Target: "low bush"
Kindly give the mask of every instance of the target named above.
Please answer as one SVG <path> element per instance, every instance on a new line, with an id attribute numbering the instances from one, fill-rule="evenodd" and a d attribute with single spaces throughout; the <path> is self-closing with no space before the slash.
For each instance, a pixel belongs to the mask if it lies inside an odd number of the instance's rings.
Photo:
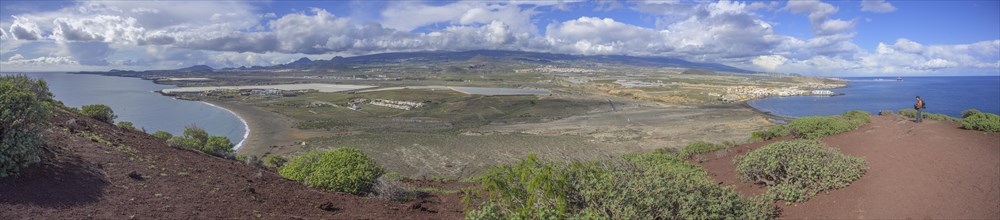
<path id="1" fill-rule="evenodd" d="M 881 110 L 878 114 L 878 115 L 883 116 L 887 116 L 896 115 L 896 113 L 890 110 Z"/>
<path id="2" fill-rule="evenodd" d="M 117 117 L 111 108 L 105 105 L 99 104 L 95 104 L 91 105 L 86 105 L 81 107 L 80 113 L 84 115 L 95 119 L 101 121 L 112 124 Z"/>
<path id="3" fill-rule="evenodd" d="M 843 155 L 833 148 L 828 148 L 816 140 L 795 140 L 773 143 L 734 159 L 737 166 L 735 171 L 743 181 L 767 185 L 770 197 L 788 202 L 800 202 L 805 201 L 819 193 L 827 190 L 845 187 L 862 176 L 866 170 L 866 164 L 862 158 Z"/>
<path id="4" fill-rule="evenodd" d="M 224 157 L 232 155 L 234 145 L 227 137 L 223 136 L 208 136 L 207 140 L 200 150 L 204 152 L 215 156 Z"/>
<path id="5" fill-rule="evenodd" d="M 362 194 L 371 191 L 376 179 L 383 174 L 384 170 L 364 153 L 356 148 L 342 147 L 329 151 L 304 153 L 294 158 L 283 166 L 279 171 L 280 175 L 289 179 L 302 182 L 310 187 L 326 189 L 355 194 Z"/>
<path id="6" fill-rule="evenodd" d="M 21 168 L 40 161 L 40 147 L 44 141 L 42 131 L 46 128 L 52 116 L 52 99 L 46 84 L 43 80 L 34 80 L 26 76 L 0 76 L 0 177 L 4 177 L 18 174 Z"/>
<path id="7" fill-rule="evenodd" d="M 133 124 L 133 123 L 126 121 L 119 121 L 121 122 L 117 122 L 116 125 L 117 127 L 122 128 L 128 130 L 136 130 L 136 129 Z"/>
<path id="8" fill-rule="evenodd" d="M 399 179 L 388 177 L 385 175 L 377 178 L 373 188 L 371 196 L 377 199 L 400 202 L 405 202 L 417 199 L 421 193 L 408 187 Z"/>
<path id="9" fill-rule="evenodd" d="M 714 184 L 703 169 L 684 160 L 664 154 L 653 153 L 649 154 L 630 154 L 611 160 L 591 162 L 563 163 L 543 162 L 533 155 L 516 164 L 495 167 L 479 178 L 484 194 L 473 193 L 466 195 L 465 201 L 476 201 L 468 197 L 482 196 L 487 200 L 480 207 L 467 211 L 467 218 L 472 219 L 764 219 L 776 217 L 774 207 L 767 201 L 760 198 L 743 198 L 732 189 Z"/>
<path id="10" fill-rule="evenodd" d="M 172 147 L 184 148 L 191 149 L 199 149 L 201 145 L 200 146 L 201 143 L 197 140 L 193 138 L 182 136 L 174 136 L 167 140 L 168 145 Z"/>
<path id="11" fill-rule="evenodd" d="M 852 110 L 841 115 L 829 116 L 810 116 L 797 118 L 790 123 L 786 125 L 791 133 L 799 137 L 809 139 L 813 139 L 841 133 L 853 130 L 870 121 L 870 113 L 856 110 Z"/>
<path id="12" fill-rule="evenodd" d="M 1000 132 L 1000 115 L 989 113 L 984 113 L 974 109 L 970 109 L 962 112 L 963 118 L 961 121 L 962 128 L 971 130 L 975 130 L 991 132 Z"/>
<path id="13" fill-rule="evenodd" d="M 726 148 L 726 146 L 703 141 L 697 141 L 690 144 L 680 149 L 677 156 L 681 158 L 687 159 L 694 155 L 699 154 L 712 152 Z"/>
<path id="14" fill-rule="evenodd" d="M 775 138 L 782 137 L 786 136 L 790 134 L 790 130 L 789 130 L 787 125 L 779 125 L 777 126 L 772 126 L 765 130 L 761 131 L 757 131 L 753 132 L 751 138 L 751 142 L 756 142 L 769 140 Z"/>
<path id="15" fill-rule="evenodd" d="M 183 132 L 183 136 L 173 136 L 168 139 L 168 145 L 174 147 L 178 147 L 196 150 L 215 156 L 233 159 L 235 156 L 233 149 L 234 145 L 227 137 L 221 136 L 209 136 L 205 130 L 195 125 L 188 125 Z M 165 136 L 169 134 L 169 133 L 162 135 Z"/>
<path id="16" fill-rule="evenodd" d="M 263 166 L 268 168 L 277 169 L 282 167 L 287 161 L 288 160 L 283 157 L 271 154 L 269 154 L 264 157 L 263 162 Z"/>
<path id="17" fill-rule="evenodd" d="M 964 110 L 961 112 L 961 116 L 963 119 L 968 117 L 972 115 L 982 113 L 982 112 L 977 109 L 966 109 L 968 110 Z"/>
<path id="18" fill-rule="evenodd" d="M 959 121 L 961 120 L 947 115 L 928 112 L 925 111 L 921 113 L 923 119 L 933 120 L 946 121 Z M 899 109 L 899 115 L 904 117 L 911 118 L 915 118 L 917 110 L 912 109 Z"/>
<path id="19" fill-rule="evenodd" d="M 160 139 L 167 140 L 171 139 L 174 136 L 170 133 L 165 131 L 157 131 L 150 135 Z"/>

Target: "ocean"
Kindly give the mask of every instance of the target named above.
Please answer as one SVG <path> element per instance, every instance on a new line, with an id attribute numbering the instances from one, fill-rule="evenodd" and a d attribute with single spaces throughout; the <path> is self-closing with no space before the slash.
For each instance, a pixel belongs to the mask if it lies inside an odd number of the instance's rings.
<path id="1" fill-rule="evenodd" d="M 234 144 L 240 143 L 244 138 L 247 129 L 241 120 L 235 115 L 227 110 L 202 102 L 175 99 L 155 92 L 164 89 L 178 87 L 171 85 L 160 85 L 148 80 L 136 78 L 81 74 L 57 73 L 25 73 L 28 77 L 44 79 L 47 83 L 50 91 L 56 99 L 71 107 L 79 108 L 84 105 L 95 104 L 103 104 L 111 107 L 118 117 L 115 121 L 131 121 L 136 128 L 145 128 L 147 132 L 152 133 L 160 130 L 169 132 L 175 135 L 181 135 L 185 127 L 193 124 L 203 128 L 211 135 L 227 136 Z M 0 73 L 0 75 L 12 75 L 12 73 Z"/>
<path id="2" fill-rule="evenodd" d="M 840 114 L 850 110 L 862 110 L 876 114 L 882 110 L 888 110 L 897 111 L 901 109 L 911 109 L 915 102 L 915 96 L 920 96 L 927 104 L 925 112 L 946 114 L 955 117 L 961 117 L 961 111 L 974 108 L 984 112 L 1000 114 L 1000 76 L 963 76 L 961 77 L 905 77 L 902 81 L 898 81 L 893 77 L 860 77 L 842 78 L 848 81 L 847 87 L 831 90 L 838 93 L 845 93 L 841 96 L 809 96 L 775 97 L 748 101 L 748 104 L 756 109 L 780 116 L 791 117 L 830 115 Z"/>

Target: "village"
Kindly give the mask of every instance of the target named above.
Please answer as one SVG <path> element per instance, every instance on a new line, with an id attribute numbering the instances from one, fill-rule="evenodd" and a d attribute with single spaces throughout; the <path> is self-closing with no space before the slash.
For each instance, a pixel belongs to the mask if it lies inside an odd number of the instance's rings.
<path id="1" fill-rule="evenodd" d="M 780 96 L 778 97 L 787 96 L 812 95 L 829 96 L 839 95 L 838 94 L 829 90 L 822 90 L 801 89 L 798 87 L 792 87 L 776 88 L 768 87 L 746 86 L 735 87 L 727 88 L 725 94 L 715 94 L 717 93 L 710 94 L 719 96 L 720 100 L 727 102 L 740 102 L 758 98 Z"/>

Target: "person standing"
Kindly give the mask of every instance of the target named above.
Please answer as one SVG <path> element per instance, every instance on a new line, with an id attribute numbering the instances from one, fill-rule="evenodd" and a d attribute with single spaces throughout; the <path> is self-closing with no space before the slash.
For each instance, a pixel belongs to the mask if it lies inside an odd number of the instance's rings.
<path id="1" fill-rule="evenodd" d="M 926 108 L 925 105 L 924 101 L 919 97 L 921 96 L 916 96 L 916 101 L 917 101 L 914 107 L 916 111 L 916 118 L 915 122 L 917 123 L 921 123 L 922 121 L 922 109 Z"/>

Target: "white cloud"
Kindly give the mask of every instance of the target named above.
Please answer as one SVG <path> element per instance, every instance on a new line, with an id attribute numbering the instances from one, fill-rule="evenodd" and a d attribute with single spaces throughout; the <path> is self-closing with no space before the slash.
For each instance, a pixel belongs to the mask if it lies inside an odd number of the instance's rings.
<path id="1" fill-rule="evenodd" d="M 30 59 L 24 59 L 19 53 L 7 61 L 0 62 L 0 64 L 7 65 L 29 65 L 36 66 L 55 65 L 78 64 L 73 58 L 67 56 L 55 57 L 41 57 Z"/>
<path id="2" fill-rule="evenodd" d="M 41 39 L 41 31 L 39 27 L 33 22 L 29 21 L 29 20 L 19 16 L 13 16 L 14 20 L 13 24 L 10 26 L 9 31 L 15 40 L 36 40 Z"/>
<path id="3" fill-rule="evenodd" d="M 537 28 L 531 20 L 532 16 L 537 13 L 533 7 L 522 9 L 521 5 L 542 5 L 559 4 L 558 0 L 549 2 L 541 1 L 532 1 L 501 3 L 473 1 L 461 1 L 439 6 L 429 5 L 414 1 L 400 1 L 390 5 L 381 13 L 382 17 L 381 24 L 389 28 L 407 32 L 421 27 L 443 23 L 447 25 L 473 25 L 488 24 L 494 21 L 502 22 L 508 25 L 513 31 L 537 34 Z"/>
<path id="4" fill-rule="evenodd" d="M 145 29 L 136 26 L 136 19 L 129 17 L 125 17 L 106 15 L 100 15 L 91 18 L 75 19 L 71 19 L 63 17 L 55 19 L 53 22 L 56 26 L 52 34 L 52 38 L 58 41 L 96 41 L 108 43 L 118 42 L 121 43 L 136 43 L 141 39 L 145 38 Z"/>
<path id="5" fill-rule="evenodd" d="M 14 55 L 9 58 L 8 57 L 8 61 L 12 61 L 21 60 L 24 58 L 21 54 L 16 54 Z"/>
<path id="6" fill-rule="evenodd" d="M 862 11 L 872 12 L 877 13 L 886 13 L 895 11 L 897 8 L 892 5 L 884 0 L 862 0 L 861 3 Z"/>
<path id="7" fill-rule="evenodd" d="M 836 19 L 838 8 L 830 4 L 814 0 L 798 0 L 786 2 L 742 2 L 725 0 L 716 2 L 698 1 L 656 1 L 626 2 L 622 9 L 642 12 L 643 21 L 656 24 L 629 23 L 612 17 L 584 15 L 567 20 L 559 20 L 537 15 L 554 10 L 568 9 L 570 1 L 481 2 L 467 1 L 439 4 L 406 1 L 389 3 L 381 12 L 381 20 L 374 18 L 358 19 L 334 14 L 321 8 L 281 15 L 261 10 L 246 2 L 195 1 L 178 4 L 171 2 L 77 2 L 69 7 L 53 11 L 15 15 L 0 21 L 0 55 L 13 59 L 16 50 L 20 67 L 27 65 L 29 60 L 60 62 L 63 67 L 82 67 L 175 68 L 203 64 L 219 67 L 270 65 L 289 62 L 303 56 L 314 58 L 403 51 L 499 49 L 580 54 L 603 54 L 674 57 L 693 61 L 718 62 L 758 70 L 827 74 L 852 73 L 930 72 L 958 68 L 990 68 L 995 72 L 1000 61 L 1000 40 L 954 45 L 925 45 L 906 39 L 881 44 L 876 48 L 864 49 L 854 43 L 856 19 Z M 772 13 L 788 13 L 804 15 L 812 29 L 812 37 L 802 39 L 775 33 Z M 615 2 L 598 3 L 603 10 L 615 7 Z M 536 24 L 545 25 L 545 32 L 539 32 Z"/>
<path id="8" fill-rule="evenodd" d="M 755 58 L 751 61 L 753 64 L 768 70 L 775 70 L 779 66 L 783 65 L 788 59 L 780 55 L 765 55 L 763 56 L 759 56 Z"/>

